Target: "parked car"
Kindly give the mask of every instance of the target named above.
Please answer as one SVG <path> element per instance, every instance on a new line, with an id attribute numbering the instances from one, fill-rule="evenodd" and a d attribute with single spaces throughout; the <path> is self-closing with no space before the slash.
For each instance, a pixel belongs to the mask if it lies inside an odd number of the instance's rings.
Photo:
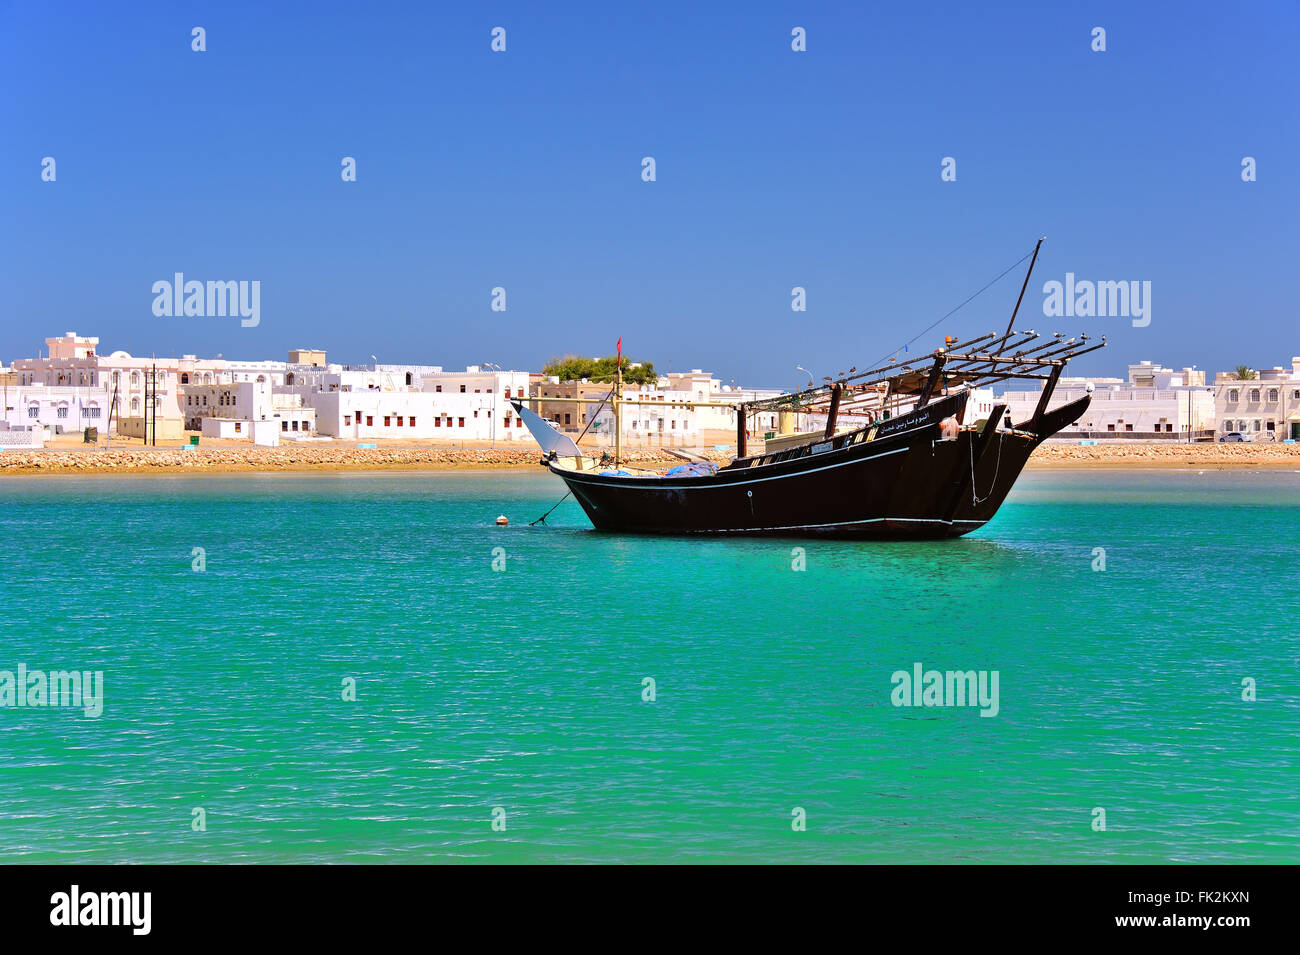
<path id="1" fill-rule="evenodd" d="M 1230 432 L 1222 435 L 1219 439 L 1220 442 L 1244 442 L 1249 439 L 1241 432 Z"/>

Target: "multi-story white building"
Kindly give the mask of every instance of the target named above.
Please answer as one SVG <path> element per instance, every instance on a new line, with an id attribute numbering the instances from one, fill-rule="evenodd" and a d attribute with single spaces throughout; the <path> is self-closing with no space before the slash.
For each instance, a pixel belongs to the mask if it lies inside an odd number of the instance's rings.
<path id="1" fill-rule="evenodd" d="M 692 391 L 643 387 L 623 388 L 621 398 L 624 403 L 620 409 L 623 442 L 628 444 L 681 445 L 697 443 L 699 436 L 699 411 L 691 403 L 695 396 Z M 587 408 L 587 422 L 592 422 L 590 431 L 598 437 L 611 435 L 614 424 L 613 410 L 610 406 L 599 407 L 592 405 Z"/>
<path id="2" fill-rule="evenodd" d="M 4 411 L 3 419 L 7 428 L 13 430 L 46 429 L 50 434 L 71 433 L 87 427 L 105 428 L 108 424 L 109 400 L 100 390 L 75 386 L 51 386 L 36 384 L 27 386 L 7 386 L 3 389 Z"/>
<path id="3" fill-rule="evenodd" d="M 1252 440 L 1263 441 L 1300 440 L 1300 357 L 1293 357 L 1290 370 L 1281 366 L 1259 371 L 1254 379 L 1237 379 L 1235 372 L 1221 372 L 1216 375 L 1213 390 L 1219 433 L 1240 432 Z"/>
<path id="4" fill-rule="evenodd" d="M 145 416 L 146 393 L 153 397 L 157 418 L 177 418 L 182 414 L 180 388 L 189 385 L 263 381 L 272 385 L 283 384 L 288 366 L 286 362 L 266 361 L 229 361 L 222 358 L 200 359 L 193 355 L 170 358 L 133 356 L 121 349 L 106 355 L 98 353 L 99 338 L 68 332 L 63 336 L 44 339 L 48 355 L 13 361 L 13 370 L 20 386 L 70 387 L 80 389 L 82 405 L 91 411 L 96 404 L 100 410 L 100 425 L 108 423 L 108 406 L 114 403 L 113 420 Z"/>
<path id="5" fill-rule="evenodd" d="M 251 438 L 252 431 L 242 426 L 250 422 L 277 422 L 284 436 L 308 436 L 315 432 L 315 409 L 304 405 L 301 394 L 274 387 L 266 377 L 259 380 L 219 384 L 182 385 L 182 406 L 186 429 L 220 437 L 240 436 Z"/>
<path id="6" fill-rule="evenodd" d="M 508 399 L 526 395 L 530 378 L 528 372 L 488 371 L 472 365 L 464 372 L 446 372 L 439 366 L 379 365 L 359 368 L 331 366 L 325 370 L 298 373 L 285 390 L 299 394 L 304 406 L 315 409 L 317 431 L 332 437 L 361 441 L 388 439 L 465 441 L 516 441 L 531 437 Z"/>
<path id="7" fill-rule="evenodd" d="M 695 408 L 695 421 L 699 431 L 735 433 L 737 428 L 735 404 L 750 403 L 779 396 L 783 392 L 778 389 L 749 389 L 731 384 L 722 384 L 721 380 L 700 369 L 682 373 L 669 373 L 660 379 L 659 386 L 663 390 L 689 393 L 698 402 L 705 403 Z M 778 412 L 761 411 L 747 416 L 750 432 L 764 432 L 776 429 L 778 425 Z"/>
<path id="8" fill-rule="evenodd" d="M 1056 440 L 1104 439 L 1154 440 L 1210 440 L 1215 428 L 1214 390 L 1206 386 L 1204 372 L 1191 367 L 1175 371 L 1146 361 L 1129 366 L 1128 379 L 1100 378 L 1061 378 L 1048 405 L 1049 411 L 1091 393 L 1092 400 L 1079 421 L 1071 423 L 1056 436 Z M 1035 411 L 1041 392 L 1040 387 L 1032 390 L 1007 390 L 998 400 L 1006 403 L 1011 420 L 1018 424 L 1029 420 Z"/>
<path id="9" fill-rule="evenodd" d="M 328 365 L 322 350 L 296 349 L 288 361 L 201 359 L 189 354 L 176 358 L 135 357 L 122 350 L 101 356 L 98 338 L 70 333 L 46 340 L 48 355 L 15 361 L 6 382 L 3 420 L 11 427 L 73 431 L 90 424 L 103 428 L 124 418 L 144 417 L 146 393 L 152 397 L 158 419 L 183 419 L 188 428 L 212 433 L 248 435 L 243 422 L 278 420 L 284 435 L 319 433 L 342 438 L 414 438 L 481 441 L 522 439 L 530 436 L 508 400 L 528 393 L 529 373 L 473 366 L 462 372 L 446 372 L 441 366 L 377 364 L 366 366 Z"/>

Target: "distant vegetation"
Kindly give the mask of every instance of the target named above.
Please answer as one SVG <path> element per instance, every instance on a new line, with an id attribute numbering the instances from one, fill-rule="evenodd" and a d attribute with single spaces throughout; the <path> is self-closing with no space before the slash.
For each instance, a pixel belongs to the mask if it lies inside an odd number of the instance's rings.
<path id="1" fill-rule="evenodd" d="M 542 375 L 558 377 L 562 381 L 568 381 L 585 379 L 595 382 L 613 382 L 618 364 L 616 356 L 593 358 L 571 355 L 567 355 L 562 358 L 552 358 L 542 369 Z M 625 355 L 622 359 L 623 381 L 628 384 L 654 384 L 659 379 L 652 362 L 642 362 L 634 366 Z"/>
<path id="2" fill-rule="evenodd" d="M 1252 369 L 1245 365 L 1238 365 L 1234 373 L 1236 380 L 1253 380 L 1257 377 L 1257 373 Z"/>

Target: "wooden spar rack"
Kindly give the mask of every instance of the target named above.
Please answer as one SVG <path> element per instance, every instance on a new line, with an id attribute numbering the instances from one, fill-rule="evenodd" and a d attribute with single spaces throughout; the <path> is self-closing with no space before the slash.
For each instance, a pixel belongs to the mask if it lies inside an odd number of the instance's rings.
<path id="1" fill-rule="evenodd" d="M 832 434 L 836 416 L 898 409 L 903 404 L 924 407 L 931 398 L 957 386 L 973 389 L 1013 379 L 1042 380 L 1052 389 L 1068 361 L 1105 346 L 1105 337 L 1093 344 L 1087 335 L 1067 339 L 1059 333 L 1043 340 L 1031 330 L 1022 332 L 990 333 L 904 360 L 894 360 L 871 370 L 843 375 L 823 385 L 798 392 L 736 405 L 742 416 L 771 410 L 829 414 L 827 432 Z"/>

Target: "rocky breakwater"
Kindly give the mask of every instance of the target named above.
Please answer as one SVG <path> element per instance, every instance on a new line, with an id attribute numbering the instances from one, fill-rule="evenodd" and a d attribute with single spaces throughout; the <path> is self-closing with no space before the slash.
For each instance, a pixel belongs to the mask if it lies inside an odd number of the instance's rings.
<path id="1" fill-rule="evenodd" d="M 1201 468 L 1300 468 L 1300 446 L 1273 442 L 1166 444 L 1132 442 L 1088 445 L 1061 442 L 1044 444 L 1036 450 L 1030 460 L 1030 466 L 1062 467 Z"/>
<path id="2" fill-rule="evenodd" d="M 423 448 L 283 447 L 273 448 L 253 447 L 191 448 L 133 448 L 58 450 L 6 450 L 0 454 L 0 474 L 190 473 L 205 472 L 417 469 L 537 468 L 541 453 L 535 448 Z M 655 450 L 636 449 L 623 456 L 629 464 L 658 468 L 682 463 L 680 459 Z M 709 455 L 718 464 L 727 463 L 725 455 Z"/>

